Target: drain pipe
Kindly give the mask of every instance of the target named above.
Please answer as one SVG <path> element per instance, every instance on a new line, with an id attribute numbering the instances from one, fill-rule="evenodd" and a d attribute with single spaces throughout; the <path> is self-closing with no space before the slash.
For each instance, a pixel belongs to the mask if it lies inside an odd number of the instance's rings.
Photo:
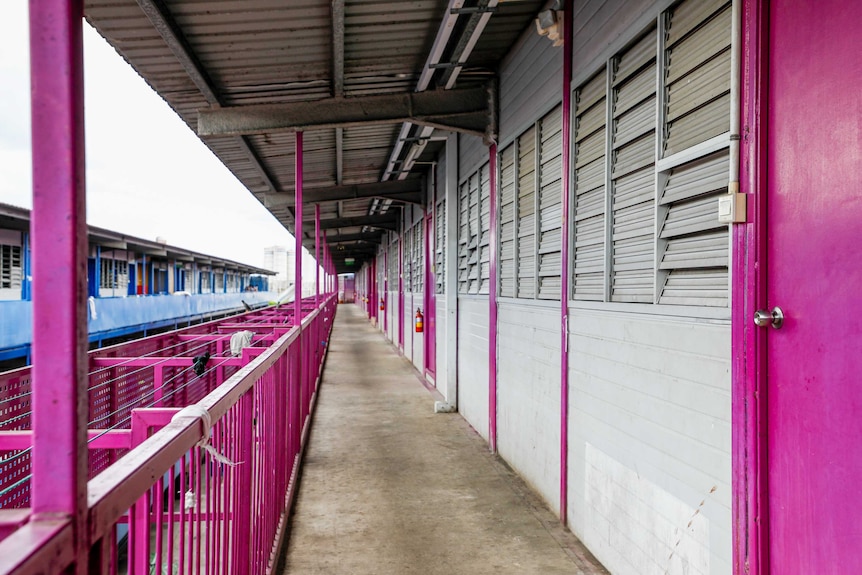
<path id="1" fill-rule="evenodd" d="M 315 207 L 315 307 L 320 308 L 320 272 L 321 268 L 320 237 L 320 204 L 316 202 Z"/>
<path id="2" fill-rule="evenodd" d="M 573 0 L 566 0 L 564 4 L 563 18 L 564 38 L 562 113 L 562 236 L 561 265 L 561 337 L 560 440 L 560 520 L 563 525 L 567 524 L 568 458 L 568 409 L 569 393 L 568 370 L 569 365 L 568 348 L 568 333 L 569 329 L 568 310 L 569 282 L 569 235 L 571 172 L 571 100 L 573 20 Z"/>
<path id="3" fill-rule="evenodd" d="M 489 198 L 490 202 L 489 209 L 489 244 L 490 257 L 489 274 L 490 278 L 489 293 L 489 399 L 488 403 L 489 417 L 489 445 L 492 453 L 497 453 L 497 335 L 498 331 L 497 278 L 498 255 L 497 250 L 497 229 L 498 223 L 496 199 L 497 164 L 497 146 L 495 142 L 491 142 L 489 146 L 489 185 L 490 189 Z"/>
<path id="4" fill-rule="evenodd" d="M 302 320 L 302 257 L 303 213 L 303 132 L 298 130 L 295 134 L 295 272 L 294 325 L 301 330 Z M 291 432 L 290 436 L 291 458 L 299 454 L 301 443 L 301 432 L 300 389 L 302 381 L 302 362 L 298 360 L 302 353 L 300 348 L 296 357 L 291 359 L 292 363 L 292 380 L 289 387 L 289 408 L 290 412 L 289 421 Z M 301 346 L 301 336 L 296 343 Z"/>
<path id="5" fill-rule="evenodd" d="M 732 23 L 731 28 L 731 64 L 730 99 L 731 103 L 730 112 L 729 170 L 729 182 L 728 193 L 733 194 L 739 193 L 740 133 L 740 101 L 739 92 L 740 70 L 740 17 L 739 10 L 740 0 L 733 0 L 731 8 Z"/>

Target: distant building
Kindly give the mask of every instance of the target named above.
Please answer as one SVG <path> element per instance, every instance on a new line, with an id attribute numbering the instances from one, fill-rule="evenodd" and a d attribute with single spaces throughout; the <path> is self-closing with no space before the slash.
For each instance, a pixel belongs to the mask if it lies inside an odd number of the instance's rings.
<path id="1" fill-rule="evenodd" d="M 275 277 L 270 279 L 270 288 L 274 291 L 282 291 L 295 282 L 295 251 L 282 246 L 272 246 L 264 248 L 264 267 L 276 273 Z"/>

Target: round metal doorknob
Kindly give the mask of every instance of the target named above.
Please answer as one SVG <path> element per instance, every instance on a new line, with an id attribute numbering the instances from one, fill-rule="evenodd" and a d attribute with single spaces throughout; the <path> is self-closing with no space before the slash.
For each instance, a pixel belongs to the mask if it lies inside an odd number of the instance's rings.
<path id="1" fill-rule="evenodd" d="M 783 311 L 777 306 L 770 311 L 764 310 L 757 310 L 754 315 L 754 324 L 760 327 L 765 327 L 770 326 L 775 329 L 779 329 L 783 326 L 784 316 Z"/>

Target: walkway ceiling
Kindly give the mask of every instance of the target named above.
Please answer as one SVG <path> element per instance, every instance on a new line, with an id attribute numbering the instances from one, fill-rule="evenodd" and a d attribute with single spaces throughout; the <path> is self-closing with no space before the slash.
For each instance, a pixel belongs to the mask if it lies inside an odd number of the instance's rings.
<path id="1" fill-rule="evenodd" d="M 304 132 L 304 212 L 303 243 L 314 251 L 314 205 L 319 203 L 322 221 L 339 272 L 351 272 L 372 255 L 384 231 L 397 229 L 399 207 L 424 202 L 423 173 L 442 146 L 441 137 L 452 131 L 496 137 L 496 75 L 501 60 L 547 0 L 85 0 L 86 17 L 251 192 L 293 233 L 295 228 L 294 183 L 296 129 Z"/>

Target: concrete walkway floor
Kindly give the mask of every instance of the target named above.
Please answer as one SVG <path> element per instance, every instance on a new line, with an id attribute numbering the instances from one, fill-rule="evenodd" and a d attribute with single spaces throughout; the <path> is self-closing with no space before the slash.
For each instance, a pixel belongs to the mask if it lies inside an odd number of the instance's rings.
<path id="1" fill-rule="evenodd" d="M 420 574 L 424 575 L 583 574 L 606 573 L 577 540 L 502 461 L 488 452 L 487 445 L 459 414 L 433 414 L 433 396 L 423 387 L 409 363 L 400 357 L 378 331 L 373 329 L 357 306 L 339 305 L 289 537 L 283 572 L 292 575 L 329 574 Z"/>

